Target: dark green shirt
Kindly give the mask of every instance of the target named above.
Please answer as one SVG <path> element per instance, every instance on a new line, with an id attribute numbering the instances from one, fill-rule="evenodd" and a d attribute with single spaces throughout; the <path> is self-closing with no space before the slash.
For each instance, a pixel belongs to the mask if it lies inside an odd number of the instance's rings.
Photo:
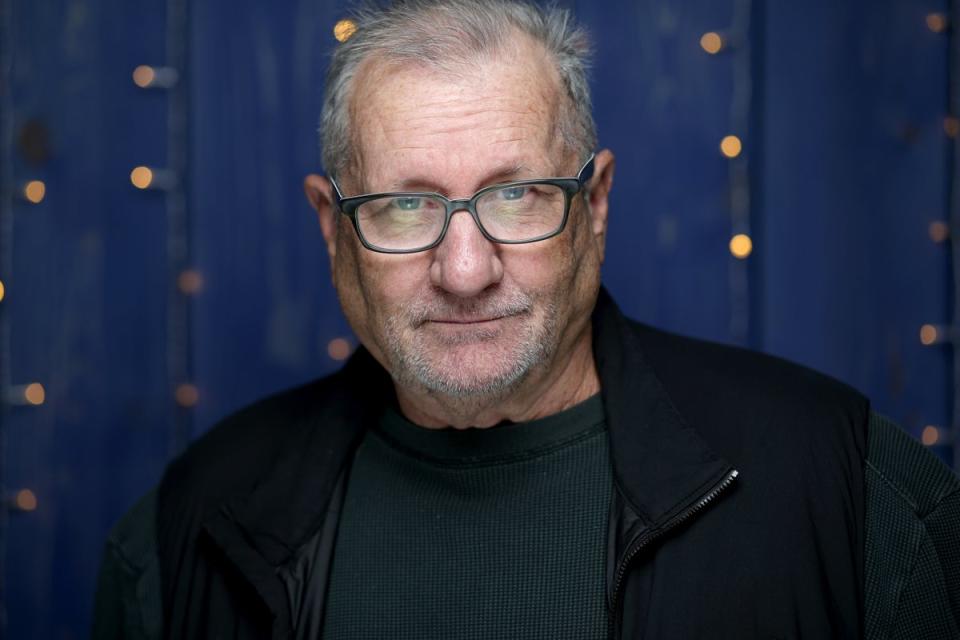
<path id="1" fill-rule="evenodd" d="M 324 640 L 455 638 L 459 640 L 499 638 L 523 639 L 606 638 L 607 632 L 604 581 L 607 519 L 612 482 L 602 402 L 599 395 L 557 415 L 527 423 L 499 425 L 490 429 L 430 430 L 416 426 L 390 410 L 359 447 L 351 471 L 332 567 L 323 631 Z"/>

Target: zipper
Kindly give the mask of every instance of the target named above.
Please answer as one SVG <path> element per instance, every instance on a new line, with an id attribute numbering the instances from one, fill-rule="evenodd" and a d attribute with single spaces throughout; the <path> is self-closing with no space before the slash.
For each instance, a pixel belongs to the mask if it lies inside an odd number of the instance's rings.
<path id="1" fill-rule="evenodd" d="M 633 543 L 618 567 L 613 590 L 610 623 L 611 630 L 610 637 L 619 639 L 620 630 L 619 617 L 619 591 L 630 563 L 635 556 L 645 547 L 695 515 L 706 507 L 731 485 L 740 473 L 734 469 L 729 472 L 705 494 L 692 505 L 669 520 L 661 527 L 645 535 L 638 537 Z"/>

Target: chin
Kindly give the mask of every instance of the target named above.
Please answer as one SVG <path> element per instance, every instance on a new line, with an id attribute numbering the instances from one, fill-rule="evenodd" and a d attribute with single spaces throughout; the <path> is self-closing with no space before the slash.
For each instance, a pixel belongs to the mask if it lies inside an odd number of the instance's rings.
<path id="1" fill-rule="evenodd" d="M 471 343 L 441 348 L 442 353 L 429 349 L 411 349 L 402 354 L 395 360 L 394 377 L 401 386 L 418 387 L 432 394 L 443 395 L 451 398 L 496 399 L 508 396 L 528 377 L 531 372 L 547 360 L 549 353 L 542 341 L 512 345 L 508 350 L 489 343 Z"/>

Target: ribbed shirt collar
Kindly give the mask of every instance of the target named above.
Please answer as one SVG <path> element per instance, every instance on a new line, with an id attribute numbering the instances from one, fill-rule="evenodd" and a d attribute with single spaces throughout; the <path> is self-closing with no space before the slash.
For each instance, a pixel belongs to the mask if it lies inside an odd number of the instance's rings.
<path id="1" fill-rule="evenodd" d="M 448 464 L 480 464 L 533 456 L 558 448 L 592 434 L 604 423 L 604 409 L 600 393 L 561 412 L 528 422 L 519 423 L 505 422 L 489 428 L 444 429 L 428 429 L 410 422 L 393 407 L 387 409 L 379 423 L 377 433 L 391 444 L 421 458 Z"/>

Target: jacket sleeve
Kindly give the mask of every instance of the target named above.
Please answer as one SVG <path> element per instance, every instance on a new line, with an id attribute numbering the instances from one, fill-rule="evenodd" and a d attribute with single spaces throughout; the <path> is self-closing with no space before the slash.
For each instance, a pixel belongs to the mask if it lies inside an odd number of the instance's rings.
<path id="1" fill-rule="evenodd" d="M 865 626 L 866 638 L 917 640 L 940 638 L 960 638 L 960 480 L 930 451 L 886 418 L 875 414 L 871 417 L 866 471 Z"/>
<path id="2" fill-rule="evenodd" d="M 150 491 L 116 524 L 106 543 L 98 579 L 91 636 L 95 640 L 155 640 L 162 636 L 162 613 L 159 568 L 156 548 L 155 529 L 156 491 Z"/>

